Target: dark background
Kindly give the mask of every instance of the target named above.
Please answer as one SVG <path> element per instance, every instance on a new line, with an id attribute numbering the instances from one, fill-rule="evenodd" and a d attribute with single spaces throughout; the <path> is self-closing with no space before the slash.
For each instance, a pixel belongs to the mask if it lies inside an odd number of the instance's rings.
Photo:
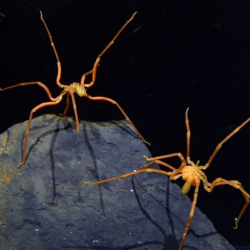
<path id="1" fill-rule="evenodd" d="M 217 144 L 242 122 L 250 116 L 250 1 L 162 1 L 125 1 L 70 0 L 64 1 L 0 1 L 0 87 L 5 87 L 22 82 L 40 80 L 48 86 L 54 97 L 61 93 L 55 82 L 57 71 L 56 61 L 45 30 L 39 16 L 40 8 L 52 34 L 62 63 L 62 84 L 69 84 L 80 79 L 82 74 L 91 69 L 96 58 L 123 24 L 138 10 L 136 17 L 102 59 L 98 70 L 96 83 L 88 92 L 91 96 L 102 95 L 117 100 L 143 135 L 153 145 L 149 148 L 153 156 L 178 152 L 186 153 L 186 130 L 184 120 L 185 109 L 190 106 L 189 115 L 192 134 L 191 145 L 191 157 L 193 161 L 200 160 L 201 164 L 205 164 Z M 227 186 L 216 188 L 210 195 L 201 187 L 198 200 L 198 206 L 211 220 L 218 231 L 234 245 L 249 245 L 250 213 L 248 208 L 237 230 L 233 230 L 234 220 L 245 202 L 239 191 Z M 249 124 L 225 144 L 206 173 L 210 182 L 217 177 L 240 180 L 246 190 L 250 193 L 250 124 Z M 48 100 L 44 91 L 36 85 L 23 88 L 19 88 L 0 93 L 0 109 L 1 113 L 0 132 L 17 123 L 27 120 L 31 109 L 37 105 Z M 116 107 L 108 103 L 98 102 L 77 98 L 78 118 L 91 121 L 103 121 L 124 119 Z M 35 116 L 47 113 L 63 113 L 65 100 L 59 106 L 41 109 Z M 179 160 L 168 161 L 178 168 Z M 193 189 L 189 194 L 192 199 Z M 69 115 L 73 115 L 72 109 Z"/>

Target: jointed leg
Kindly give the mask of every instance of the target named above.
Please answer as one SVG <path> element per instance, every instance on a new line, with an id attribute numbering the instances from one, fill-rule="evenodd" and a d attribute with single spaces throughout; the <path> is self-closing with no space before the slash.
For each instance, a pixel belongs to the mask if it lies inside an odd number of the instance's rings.
<path id="1" fill-rule="evenodd" d="M 196 185 L 195 189 L 194 196 L 191 209 L 189 214 L 189 218 L 184 231 L 182 239 L 180 243 L 179 250 L 182 250 L 184 242 L 187 236 L 190 226 L 190 225 L 192 221 L 196 205 L 198 196 L 199 189 L 200 183 L 199 181 Z"/>
<path id="2" fill-rule="evenodd" d="M 156 164 L 164 166 L 174 171 L 177 169 L 173 167 L 169 164 L 160 160 L 154 160 L 154 161 Z M 149 157 L 148 159 L 145 155 L 144 157 L 145 159 L 149 161 Z M 145 165 L 143 166 L 138 170 L 144 169 L 142 168 L 145 168 Z"/>
<path id="3" fill-rule="evenodd" d="M 53 98 L 49 90 L 46 85 L 42 83 L 37 81 L 38 82 L 31 82 L 21 83 L 7 87 L 2 89 L 0 88 L 1 91 L 3 91 L 18 87 L 33 85 L 37 85 L 43 88 L 47 94 L 51 102 L 49 102 L 43 103 L 35 107 L 30 113 L 29 119 L 28 121 L 27 128 L 25 134 L 24 144 L 23 153 L 23 157 L 22 162 L 16 167 L 19 168 L 25 164 L 26 159 L 26 155 L 27 141 L 30 128 L 31 122 L 33 115 L 33 113 L 42 108 L 48 106 L 56 105 L 57 104 L 61 101 L 63 96 L 62 94 L 57 97 L 58 98 Z"/>
<path id="4" fill-rule="evenodd" d="M 25 134 L 24 142 L 23 153 L 23 157 L 22 162 L 16 167 L 19 168 L 25 164 L 26 158 L 26 152 L 28 136 L 30 129 L 31 122 L 33 117 L 33 114 L 38 110 L 44 107 L 56 105 L 61 102 L 62 98 L 62 95 L 60 95 L 57 99 L 56 101 L 51 102 L 47 102 L 40 104 L 31 110 L 27 126 Z"/>
<path id="5" fill-rule="evenodd" d="M 206 189 L 208 192 L 212 192 L 214 188 L 215 187 L 221 185 L 229 185 L 235 188 L 240 190 L 246 202 L 236 220 L 235 225 L 235 230 L 238 226 L 238 224 L 248 205 L 249 205 L 250 199 L 250 194 L 247 193 L 243 188 L 240 182 L 236 180 L 228 180 L 221 178 L 216 178 L 211 184 L 211 186 L 206 188 Z"/>
<path id="6" fill-rule="evenodd" d="M 11 89 L 18 87 L 33 85 L 37 85 L 43 88 L 46 92 L 50 100 L 54 102 L 55 101 L 56 101 L 58 97 L 57 98 L 53 98 L 47 86 L 44 84 L 38 81 L 34 81 L 36 82 L 28 82 L 16 84 L 5 88 L 0 88 L 0 91 L 3 91 Z"/>
<path id="7" fill-rule="evenodd" d="M 223 144 L 226 142 L 232 137 L 243 127 L 250 121 L 250 118 L 249 118 L 246 120 L 240 125 L 235 129 L 227 136 L 226 137 L 226 138 L 219 143 L 210 157 L 208 161 L 205 165 L 203 169 L 204 169 L 204 170 L 208 168 L 211 163 L 216 155 L 219 151 Z"/>
<path id="8" fill-rule="evenodd" d="M 67 94 L 66 105 L 65 109 L 63 113 L 63 116 L 67 116 L 70 104 L 70 100 L 69 99 L 70 96 L 69 91 Z"/>
<path id="9" fill-rule="evenodd" d="M 179 157 L 179 159 L 180 159 L 182 163 L 181 165 L 186 165 L 186 161 L 182 154 L 180 153 L 174 153 L 170 154 L 160 156 L 147 158 L 149 157 L 145 156 L 143 157 L 146 158 L 147 161 L 157 160 L 171 158 L 175 157 Z"/>
<path id="10" fill-rule="evenodd" d="M 70 92 L 71 97 L 74 111 L 76 123 L 76 128 L 78 134 L 79 132 L 79 121 L 78 117 L 77 108 L 74 96 L 74 92 Z"/>
<path id="11" fill-rule="evenodd" d="M 97 68 L 99 64 L 101 58 L 106 52 L 114 43 L 117 38 L 120 34 L 133 19 L 137 12 L 135 12 L 132 16 L 121 28 L 116 34 L 109 44 L 105 47 L 105 48 L 98 56 L 95 62 L 92 71 L 93 69 L 92 80 L 89 84 L 85 84 L 84 86 L 86 87 L 90 87 L 94 85 L 96 78 L 96 74 Z"/>
<path id="12" fill-rule="evenodd" d="M 167 176 L 170 176 L 172 173 L 172 171 L 168 172 L 161 170 L 151 168 L 147 168 L 150 166 L 156 163 L 156 161 L 151 161 L 143 166 L 139 169 L 135 171 L 128 173 L 115 177 L 109 179 L 93 182 L 84 182 L 82 183 L 88 184 L 95 185 L 104 183 L 109 182 L 120 179 L 125 178 L 127 178 L 131 176 L 146 172 L 154 173 L 158 173 L 163 174 Z"/>
<path id="13" fill-rule="evenodd" d="M 190 142 L 191 134 L 189 122 L 188 116 L 188 112 L 189 108 L 188 107 L 185 113 L 185 120 L 187 131 L 187 150 L 186 155 L 187 161 L 190 165 Z"/>
<path id="14" fill-rule="evenodd" d="M 89 95 L 86 95 L 87 98 L 94 101 L 105 101 L 116 105 L 118 109 L 119 109 L 126 119 L 131 125 L 136 132 L 143 141 L 143 142 L 149 144 L 150 146 L 150 143 L 146 141 L 140 133 L 136 128 L 135 126 L 125 112 L 117 102 L 109 98 L 105 97 L 93 97 Z"/>
<path id="15" fill-rule="evenodd" d="M 67 92 L 66 106 L 64 111 L 63 116 L 66 116 L 68 112 L 70 103 L 70 96 L 71 96 L 73 108 L 75 116 L 76 126 L 77 133 L 79 133 L 79 122 L 77 108 L 74 95 L 74 94 L 73 90 L 72 92 Z"/>
<path id="16" fill-rule="evenodd" d="M 55 45 L 53 41 L 52 36 L 46 23 L 43 17 L 43 15 L 41 11 L 40 12 L 40 16 L 43 23 L 45 27 L 51 43 L 51 45 L 53 49 L 57 62 L 58 71 L 56 81 L 57 85 L 61 88 L 65 87 L 64 86 L 64 85 L 60 83 L 61 73 L 61 64 L 58 53 L 57 52 Z"/>
<path id="17" fill-rule="evenodd" d="M 88 84 L 85 84 L 85 80 L 87 75 L 91 74 L 93 71 L 93 69 L 91 69 L 91 70 L 83 74 L 81 78 L 80 85 L 84 85 L 84 87 L 87 87 L 85 88 L 89 87 Z"/>
<path id="18" fill-rule="evenodd" d="M 180 176 L 179 174 L 182 170 L 187 164 L 185 159 L 181 153 L 173 153 L 171 154 L 165 155 L 149 158 L 145 156 L 144 157 L 149 161 L 155 161 L 157 160 L 170 158 L 175 157 L 179 157 L 181 161 L 181 165 L 177 170 L 168 164 L 164 162 L 157 164 L 163 165 L 175 170 L 175 172 L 171 174 L 170 179 L 171 180 L 175 180 L 179 178 Z"/>

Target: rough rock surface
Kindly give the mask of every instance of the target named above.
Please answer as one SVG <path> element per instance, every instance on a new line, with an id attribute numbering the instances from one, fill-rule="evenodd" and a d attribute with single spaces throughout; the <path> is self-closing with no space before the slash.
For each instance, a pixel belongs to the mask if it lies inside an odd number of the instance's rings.
<path id="1" fill-rule="evenodd" d="M 85 122 L 80 122 L 80 133 L 77 134 L 74 121 L 69 117 L 62 118 L 52 115 L 45 115 L 33 119 L 28 141 L 28 155 L 26 164 L 17 171 L 16 166 L 21 162 L 23 139 L 27 123 L 14 125 L 0 136 L 0 249 L 8 250 L 13 249 L 23 250 L 100 249 L 158 249 L 177 250 L 188 218 L 191 203 L 187 196 L 182 195 L 178 186 L 169 182 L 166 176 L 146 173 L 132 177 L 96 186 L 85 185 L 83 181 L 93 181 L 112 177 L 135 170 L 146 163 L 143 155 L 150 155 L 148 150 L 126 121 L 97 123 Z M 186 240 L 184 249 L 203 249 L 211 250 L 234 249 L 223 237 L 218 234 L 210 221 L 197 208 L 194 217 L 189 234 Z"/>

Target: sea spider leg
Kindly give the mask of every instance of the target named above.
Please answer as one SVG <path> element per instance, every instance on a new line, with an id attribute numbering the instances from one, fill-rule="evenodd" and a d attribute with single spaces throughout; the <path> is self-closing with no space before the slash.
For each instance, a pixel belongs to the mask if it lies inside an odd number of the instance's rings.
<path id="1" fill-rule="evenodd" d="M 120 29 L 116 34 L 112 40 L 111 41 L 98 56 L 95 62 L 92 70 L 84 74 L 83 75 L 81 81 L 81 85 L 83 85 L 87 88 L 88 88 L 94 85 L 96 78 L 96 74 L 97 68 L 99 64 L 101 58 L 106 52 L 114 43 L 117 38 L 126 27 L 134 18 L 134 17 L 137 13 L 136 11 L 132 16 Z M 90 74 L 91 71 L 92 73 L 92 80 L 89 84 L 85 84 L 84 82 L 85 78 L 86 75 Z"/>
<path id="2" fill-rule="evenodd" d="M 40 104 L 31 110 L 26 130 L 25 134 L 24 143 L 23 153 L 22 162 L 16 167 L 19 168 L 25 163 L 26 159 L 26 152 L 28 136 L 30 129 L 31 121 L 33 117 L 33 113 L 42 108 L 48 106 L 56 105 L 61 102 L 62 98 L 65 93 L 63 91 L 58 97 L 54 98 L 53 98 L 49 90 L 46 85 L 42 83 L 37 81 L 38 82 L 30 82 L 17 84 L 12 86 L 1 89 L 0 87 L 0 90 L 3 91 L 14 88 L 19 87 L 33 85 L 37 85 L 43 88 L 51 101 L 52 102 L 48 102 Z"/>
<path id="3" fill-rule="evenodd" d="M 189 165 L 191 161 L 190 158 L 190 145 L 191 133 L 189 121 L 188 117 L 188 113 L 189 107 L 188 107 L 185 113 L 185 122 L 187 131 L 186 136 L 187 149 L 186 154 L 186 158 Z"/>
<path id="4" fill-rule="evenodd" d="M 44 107 L 56 105 L 61 102 L 63 95 L 63 93 L 59 95 L 56 101 L 48 102 L 43 103 L 38 105 L 34 108 L 31 110 L 27 126 L 25 134 L 24 144 L 23 151 L 23 157 L 22 162 L 16 167 L 19 168 L 26 163 L 26 154 L 27 144 L 28 136 L 30 129 L 31 122 L 33 117 L 33 114 L 38 110 Z"/>
<path id="5" fill-rule="evenodd" d="M 93 182 L 85 181 L 82 183 L 87 184 L 96 185 L 104 183 L 109 182 L 120 179 L 125 178 L 146 172 L 154 173 L 158 173 L 163 174 L 167 176 L 170 176 L 172 173 L 172 171 L 167 172 L 162 170 L 150 168 L 147 168 L 156 163 L 164 165 L 164 166 L 168 167 L 170 166 L 171 170 L 174 169 L 174 168 L 168 164 L 166 164 L 163 162 L 159 160 L 154 160 L 144 165 L 140 168 L 138 170 L 134 170 L 133 172 L 128 173 L 115 177 L 99 181 Z"/>
<path id="6" fill-rule="evenodd" d="M 233 228 L 237 229 L 238 225 L 239 222 L 241 218 L 249 204 L 250 200 L 250 196 L 243 188 L 240 182 L 236 180 L 228 180 L 218 177 L 220 178 L 217 178 L 212 182 L 210 187 L 207 186 L 205 189 L 209 192 L 212 192 L 215 187 L 221 185 L 229 185 L 235 188 L 240 190 L 246 202 L 243 207 L 241 211 L 236 219 L 235 223 L 235 227 Z"/>
<path id="7" fill-rule="evenodd" d="M 125 112 L 122 108 L 115 100 L 105 97 L 99 96 L 93 97 L 87 94 L 86 93 L 86 97 L 91 100 L 94 101 L 105 101 L 113 104 L 116 105 L 116 106 L 120 111 L 126 119 L 131 125 L 136 132 L 142 140 L 146 143 L 150 145 L 151 144 L 144 139 L 144 138 L 137 129 L 133 123 Z"/>
<path id="8" fill-rule="evenodd" d="M 179 177 L 178 173 L 179 174 L 182 170 L 187 164 L 186 160 L 185 159 L 181 153 L 174 153 L 170 154 L 154 157 L 149 158 L 146 156 L 143 157 L 146 158 L 147 161 L 157 161 L 157 160 L 170 158 L 177 157 L 181 160 L 181 166 L 177 169 L 176 169 L 170 165 L 164 162 L 158 163 L 161 165 L 167 166 L 173 170 L 174 170 L 171 176 L 170 177 L 171 180 L 175 180 Z M 176 179 L 176 175 L 178 175 L 178 177 Z"/>
<path id="9" fill-rule="evenodd" d="M 50 100 L 53 101 L 55 101 L 59 98 L 57 97 L 58 98 L 53 98 L 47 86 L 41 82 L 37 81 L 33 82 L 28 82 L 16 84 L 5 88 L 0 88 L 0 91 L 3 91 L 19 87 L 27 86 L 32 85 L 37 85 L 43 88 L 47 94 Z"/>
<path id="10" fill-rule="evenodd" d="M 41 20 L 43 23 L 46 30 L 51 43 L 51 45 L 53 49 L 57 62 L 57 66 L 58 70 L 56 80 L 57 85 L 61 88 L 63 88 L 66 86 L 62 84 L 61 85 L 60 81 L 62 69 L 61 68 L 61 64 L 58 53 L 56 49 L 55 44 L 54 44 L 52 36 L 48 27 L 43 17 L 43 14 L 41 10 L 40 12 L 40 16 Z"/>
<path id="11" fill-rule="evenodd" d="M 189 231 L 190 225 L 192 221 L 196 206 L 197 202 L 198 194 L 199 193 L 200 181 L 197 181 L 196 185 L 195 186 L 194 196 L 193 199 L 191 208 L 189 214 L 189 218 L 184 231 L 181 242 L 180 243 L 179 250 L 182 250 L 183 246 L 184 243 L 186 238 Z"/>
<path id="12" fill-rule="evenodd" d="M 202 169 L 204 170 L 208 168 L 216 155 L 219 151 L 224 143 L 226 142 L 238 132 L 239 132 L 239 130 L 247 124 L 250 120 L 250 118 L 247 119 L 240 125 L 232 131 L 229 135 L 225 137 L 225 139 L 220 142 L 216 147 L 214 151 L 210 157 L 208 161 Z"/>
<path id="13" fill-rule="evenodd" d="M 66 105 L 65 109 L 63 113 L 63 116 L 67 116 L 69 110 L 70 102 L 70 95 L 71 94 L 67 93 L 66 101 Z"/>

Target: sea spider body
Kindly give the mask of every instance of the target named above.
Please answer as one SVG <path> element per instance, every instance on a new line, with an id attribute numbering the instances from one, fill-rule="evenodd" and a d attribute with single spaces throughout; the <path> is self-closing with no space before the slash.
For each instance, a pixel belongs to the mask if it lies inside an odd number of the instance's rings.
<path id="1" fill-rule="evenodd" d="M 203 172 L 198 165 L 196 165 L 192 162 L 191 161 L 192 165 L 189 165 L 185 166 L 181 172 L 182 179 L 186 182 L 185 183 L 183 186 L 182 191 L 183 194 L 187 194 L 192 186 L 196 186 L 200 181 L 200 180 L 204 180 L 204 174 Z"/>
<path id="2" fill-rule="evenodd" d="M 86 90 L 84 86 L 79 84 L 80 83 L 74 82 L 73 83 L 68 86 L 69 85 L 65 85 L 63 86 L 64 90 L 63 93 L 66 94 L 67 92 L 72 93 L 76 93 L 78 96 L 83 97 L 87 95 L 87 94 Z"/>

